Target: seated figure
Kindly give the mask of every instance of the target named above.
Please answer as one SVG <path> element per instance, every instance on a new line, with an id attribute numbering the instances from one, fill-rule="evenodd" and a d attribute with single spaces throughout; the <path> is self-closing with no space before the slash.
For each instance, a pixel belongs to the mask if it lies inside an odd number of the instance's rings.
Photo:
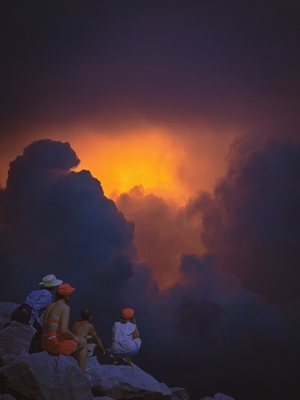
<path id="1" fill-rule="evenodd" d="M 94 327 L 91 323 L 92 315 L 92 310 L 89 308 L 85 308 L 81 310 L 81 320 L 75 322 L 72 328 L 73 335 L 87 339 L 91 339 L 94 341 L 88 344 L 88 352 L 87 357 L 91 357 L 93 354 L 95 348 L 98 348 L 103 355 L 105 352 L 102 342 L 98 336 Z M 85 370 L 89 369 L 87 366 Z"/>
<path id="2" fill-rule="evenodd" d="M 112 344 L 110 348 L 110 352 L 114 357 L 114 364 L 117 365 L 119 359 L 126 359 L 127 365 L 132 366 L 131 358 L 137 354 L 141 346 L 141 341 L 138 329 L 136 323 L 134 315 L 134 310 L 130 308 L 125 308 L 122 312 L 119 321 L 115 322 L 112 331 Z"/>
<path id="3" fill-rule="evenodd" d="M 45 310 L 47 306 L 53 302 L 52 294 L 53 295 L 57 288 L 63 281 L 56 278 L 54 274 L 49 274 L 43 278 L 42 282 L 38 284 L 42 287 L 40 289 L 32 291 L 26 298 L 24 302 L 19 306 L 14 311 L 11 316 L 11 319 L 19 322 L 33 326 L 38 332 L 42 333 L 42 317 Z"/>
<path id="4" fill-rule="evenodd" d="M 67 304 L 71 301 L 72 294 L 75 289 L 66 283 L 59 285 L 57 290 L 56 301 L 48 306 L 45 311 L 43 331 L 41 339 L 41 348 L 54 354 L 62 354 L 67 356 L 74 354 L 78 360 L 78 364 L 81 369 L 84 370 L 86 362 L 87 352 L 87 344 L 86 339 L 78 337 L 71 332 L 68 327 L 69 323 L 70 308 Z"/>

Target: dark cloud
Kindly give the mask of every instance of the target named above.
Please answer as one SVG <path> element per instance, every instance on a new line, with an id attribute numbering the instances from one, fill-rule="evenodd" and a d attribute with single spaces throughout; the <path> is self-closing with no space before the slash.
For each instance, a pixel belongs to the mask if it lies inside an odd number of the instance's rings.
<path id="1" fill-rule="evenodd" d="M 136 363 L 157 378 L 171 386 L 186 387 L 192 399 L 223 392 L 236 398 L 251 399 L 281 398 L 284 394 L 296 399 L 297 363 L 300 355 L 299 342 L 300 326 L 299 317 L 299 300 L 280 308 L 267 303 L 262 296 L 243 287 L 235 270 L 230 273 L 223 270 L 224 248 L 229 248 L 232 255 L 236 250 L 230 241 L 220 242 L 225 236 L 222 232 L 224 221 L 232 221 L 224 211 L 231 209 L 223 199 L 228 192 L 220 189 L 234 182 L 229 198 L 245 200 L 241 209 L 249 216 L 247 229 L 242 230 L 236 222 L 241 213 L 234 214 L 237 232 L 242 241 L 248 243 L 242 234 L 255 232 L 254 212 L 248 203 L 249 196 L 254 201 L 254 189 L 270 181 L 270 170 L 274 172 L 273 180 L 278 183 L 278 173 L 285 177 L 286 193 L 276 192 L 271 182 L 265 201 L 258 202 L 266 207 L 269 198 L 286 198 L 288 192 L 296 200 L 296 192 L 292 188 L 295 181 L 290 176 L 294 170 L 298 148 L 290 143 L 281 144 L 269 143 L 252 152 L 240 143 L 233 146 L 229 172 L 217 186 L 214 195 L 203 194 L 189 204 L 185 211 L 190 219 L 196 213 L 203 212 L 203 238 L 210 251 L 200 256 L 190 253 L 182 254 L 179 262 L 178 281 L 165 290 L 160 290 L 149 265 L 138 260 L 134 237 L 134 224 L 126 220 L 113 201 L 104 196 L 100 183 L 87 171 L 76 172 L 69 170 L 78 164 L 78 159 L 69 145 L 50 141 L 41 141 L 28 146 L 22 155 L 10 164 L 8 186 L 0 191 L 1 269 L 3 278 L 1 286 L 1 300 L 21 302 L 30 290 L 35 289 L 43 275 L 52 272 L 65 281 L 69 281 L 76 289 L 71 305 L 71 323 L 78 317 L 81 307 L 92 307 L 93 321 L 105 347 L 110 345 L 112 325 L 124 307 L 134 307 L 143 342 L 140 353 L 136 356 Z M 172 226 L 170 209 L 162 199 L 141 193 L 139 204 L 131 193 L 121 198 L 137 205 L 137 210 L 145 209 L 139 218 L 153 210 L 166 227 Z M 251 185 L 246 186 L 246 171 L 253 170 L 258 159 L 265 167 Z M 281 169 L 271 168 L 273 158 L 282 160 Z M 232 237 L 235 226 L 227 224 Z M 250 259 L 252 248 L 244 247 Z M 247 178 L 251 182 L 252 173 L 248 173 Z M 288 169 L 289 161 L 294 167 Z M 236 208 L 240 204 L 234 201 Z"/>
<path id="2" fill-rule="evenodd" d="M 196 252 L 200 254 L 202 248 L 200 240 L 197 234 L 199 229 L 200 221 L 192 220 L 187 218 L 184 208 L 151 193 L 147 195 L 142 186 L 136 186 L 127 193 L 121 194 L 116 200 L 116 205 L 124 214 L 128 219 L 135 222 L 135 241 L 138 246 L 139 258 L 147 261 L 151 266 L 157 279 L 162 287 L 166 287 L 176 281 L 179 277 L 178 266 L 180 261 L 180 257 L 183 252 Z"/>
<path id="3" fill-rule="evenodd" d="M 226 271 L 232 272 L 240 278 L 244 286 L 252 291 L 263 294 L 267 300 L 278 302 L 290 301 L 299 297 L 299 290 L 297 284 L 300 277 L 299 263 L 300 255 L 298 243 L 300 238 L 300 222 L 299 218 L 300 192 L 299 182 L 300 176 L 300 144 L 291 141 L 281 142 L 269 141 L 257 149 L 247 140 L 238 140 L 232 145 L 227 175 L 216 184 L 213 196 L 203 192 L 188 205 L 188 213 L 193 214 L 199 212 L 203 213 L 203 227 L 202 240 L 208 249 L 218 254 L 220 268 Z"/>
<path id="4" fill-rule="evenodd" d="M 295 321 L 298 307 L 297 303 L 287 311 L 283 312 L 267 304 L 262 297 L 243 289 L 235 277 L 226 273 L 217 271 L 216 257 L 210 253 L 200 258 L 192 255 L 183 256 L 181 266 L 183 277 L 182 281 L 170 288 L 163 301 L 167 302 L 170 318 L 168 322 L 175 330 L 178 336 L 172 336 L 176 355 L 185 366 L 183 374 L 187 382 L 189 374 L 194 374 L 196 369 L 202 386 L 207 388 L 207 393 L 211 393 L 213 385 L 211 376 L 218 380 L 219 390 L 232 395 L 235 398 L 248 398 L 276 396 L 288 389 L 294 395 L 297 391 L 292 382 L 295 378 L 293 370 L 296 364 L 295 354 L 299 354 L 299 348 L 297 336 L 299 332 L 299 323 Z M 180 382 L 182 378 L 173 368 L 172 372 Z M 279 365 L 286 362 L 286 370 Z M 189 360 L 184 363 L 185 356 Z M 193 388 L 193 395 L 197 393 Z M 274 379 L 279 379 L 275 384 Z M 256 384 L 250 384 L 250 380 Z"/>
<path id="5" fill-rule="evenodd" d="M 7 187 L 0 192 L 2 226 L 6 237 L 6 246 L 9 250 L 11 256 L 20 259 L 19 270 L 30 272 L 32 281 L 40 282 L 41 276 L 49 273 L 49 269 L 58 274 L 64 270 L 64 280 L 75 280 L 86 275 L 89 282 L 89 271 L 94 268 L 104 268 L 107 264 L 111 264 L 116 257 L 129 255 L 133 260 L 136 256 L 136 250 L 133 241 L 133 223 L 126 221 L 122 213 L 118 211 L 113 201 L 105 197 L 99 181 L 92 177 L 88 171 L 74 172 L 69 169 L 78 165 L 79 161 L 68 143 L 54 142 L 47 139 L 33 143 L 24 150 L 24 154 L 11 163 L 7 183 Z M 25 294 L 26 287 L 19 292 L 19 302 Z"/>
<path id="6" fill-rule="evenodd" d="M 178 308 L 173 325 L 175 329 L 176 329 L 188 339 L 194 339 L 203 342 L 207 345 L 215 345 L 215 340 L 213 331 L 213 327 L 217 322 L 223 311 L 225 311 L 220 304 L 208 300 L 204 298 L 196 301 L 188 296 L 182 298 L 181 304 Z"/>

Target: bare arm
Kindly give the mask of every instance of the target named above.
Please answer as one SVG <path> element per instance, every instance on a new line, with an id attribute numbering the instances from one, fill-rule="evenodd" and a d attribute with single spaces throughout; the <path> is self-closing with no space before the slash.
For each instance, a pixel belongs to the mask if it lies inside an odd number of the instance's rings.
<path id="1" fill-rule="evenodd" d="M 60 322 L 60 330 L 63 336 L 68 339 L 72 339 L 78 342 L 78 340 L 79 338 L 72 333 L 69 329 L 68 327 L 69 323 L 70 308 L 68 306 L 64 305 L 63 305 L 61 313 Z"/>
<path id="2" fill-rule="evenodd" d="M 76 333 L 77 323 L 76 321 L 73 325 L 73 326 L 71 330 L 74 335 Z"/>
<path id="3" fill-rule="evenodd" d="M 132 317 L 132 321 L 135 325 L 136 326 L 134 331 L 133 334 L 133 338 L 138 338 L 140 336 L 136 323 L 134 316 Z"/>
<path id="4" fill-rule="evenodd" d="M 102 354 L 106 353 L 105 352 L 105 350 L 101 341 L 97 334 L 93 325 L 91 324 L 90 332 L 89 333 L 96 344 L 98 348 L 100 348 Z"/>

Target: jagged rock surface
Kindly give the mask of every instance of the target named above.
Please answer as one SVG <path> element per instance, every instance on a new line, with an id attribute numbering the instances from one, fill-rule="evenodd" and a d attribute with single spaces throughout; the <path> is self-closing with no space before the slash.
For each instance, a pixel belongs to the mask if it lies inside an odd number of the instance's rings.
<path id="1" fill-rule="evenodd" d="M 76 361 L 71 357 L 67 357 L 60 355 L 56 357 L 49 356 L 47 352 L 33 354 L 23 353 L 10 365 L 0 371 L 0 377 L 2 381 L 11 392 L 22 394 L 26 399 L 47 400 L 64 400 L 68 399 L 85 400 L 93 400 L 90 383 L 85 375 L 78 366 Z"/>
<path id="2" fill-rule="evenodd" d="M 149 400 L 166 400 L 171 398 L 172 394 L 171 390 L 164 384 L 159 382 L 150 375 L 145 373 L 145 372 L 135 365 L 131 367 L 121 365 L 117 367 L 113 365 L 104 365 L 99 368 L 101 369 L 100 374 L 95 368 L 88 372 L 92 377 L 91 381 L 93 394 L 96 396 L 101 396 L 106 395 L 117 400 L 127 398 L 133 399 L 138 398 L 143 398 Z"/>
<path id="3" fill-rule="evenodd" d="M 172 399 L 170 400 L 177 400 L 175 399 L 184 400 L 189 400 L 189 396 L 187 391 L 185 390 L 187 389 L 176 387 L 172 387 L 174 388 L 170 388 L 172 395 Z"/>
<path id="4" fill-rule="evenodd" d="M 220 393 L 216 393 L 213 398 L 208 396 L 204 397 L 201 399 L 199 400 L 234 400 L 233 398 L 227 395 Z"/>
<path id="5" fill-rule="evenodd" d="M 13 303 L 14 302 L 10 302 L 4 303 L 6 302 L 0 302 L 0 329 L 2 329 L 11 324 L 11 319 L 10 317 L 12 312 L 16 309 L 19 304 Z"/>
<path id="6" fill-rule="evenodd" d="M 6 365 L 14 362 L 17 357 L 23 352 L 28 352 L 30 347 L 31 342 L 36 332 L 36 330 L 30 326 L 26 325 L 13 321 L 10 325 L 0 331 L 0 366 Z"/>

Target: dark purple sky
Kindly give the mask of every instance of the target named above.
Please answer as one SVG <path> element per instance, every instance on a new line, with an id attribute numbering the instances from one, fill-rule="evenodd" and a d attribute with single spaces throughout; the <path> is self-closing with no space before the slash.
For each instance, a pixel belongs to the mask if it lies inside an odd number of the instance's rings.
<path id="1" fill-rule="evenodd" d="M 94 314 L 94 323 L 105 347 L 109 345 L 111 327 L 123 307 L 134 307 L 143 342 L 136 364 L 170 386 L 186 387 L 192 400 L 222 392 L 239 400 L 297 398 L 300 325 L 299 318 L 300 212 L 299 79 L 300 75 L 299 4 L 293 1 L 175 1 L 64 1 L 52 3 L 9 1 L 1 11 L 1 37 L 0 178 L 0 229 L 1 301 L 21 302 L 46 274 L 53 273 L 77 288 L 71 304 L 73 322 L 82 307 L 92 307 Z M 115 150 L 113 144 L 106 150 L 112 160 L 132 153 L 130 126 L 135 128 L 137 154 L 146 128 L 161 129 L 161 137 L 172 141 L 174 158 L 156 158 L 156 165 L 172 163 L 182 151 L 185 155 L 184 162 L 175 168 L 177 190 L 187 194 L 187 200 L 179 205 L 155 191 L 139 186 L 111 199 L 102 186 L 101 170 L 95 175 L 84 158 L 85 171 L 76 170 L 82 154 L 92 154 L 93 148 L 108 140 L 117 141 L 121 147 Z M 168 286 L 162 286 L 162 280 L 173 282 Z M 90 141 L 89 131 L 94 133 L 94 141 Z"/>

